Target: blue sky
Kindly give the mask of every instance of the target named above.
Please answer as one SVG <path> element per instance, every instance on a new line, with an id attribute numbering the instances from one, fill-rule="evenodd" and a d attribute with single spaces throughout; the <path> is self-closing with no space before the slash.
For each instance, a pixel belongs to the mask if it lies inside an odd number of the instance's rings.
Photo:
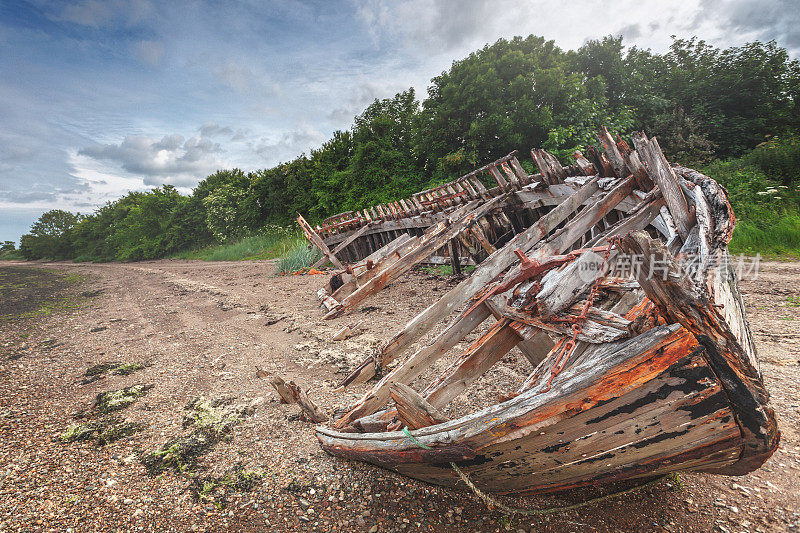
<path id="1" fill-rule="evenodd" d="M 627 44 L 664 52 L 673 34 L 682 37 L 696 35 L 718 46 L 738 45 L 752 39 L 775 39 L 796 57 L 800 51 L 800 16 L 789 0 L 698 0 L 676 3 L 624 0 L 611 3 L 591 1 L 446 0 L 267 1 L 226 2 L 129 0 L 0 1 L 0 240 L 16 240 L 44 210 L 58 208 L 85 213 L 128 192 L 171 182 L 187 193 L 200 179 L 220 168 L 238 167 L 247 170 L 268 167 L 320 145 L 335 130 L 349 127 L 354 116 L 374 99 L 388 97 L 413 85 L 423 98 L 429 80 L 468 53 L 499 38 L 534 33 L 554 40 L 563 48 L 576 48 L 587 40 L 610 34 L 625 35 Z"/>

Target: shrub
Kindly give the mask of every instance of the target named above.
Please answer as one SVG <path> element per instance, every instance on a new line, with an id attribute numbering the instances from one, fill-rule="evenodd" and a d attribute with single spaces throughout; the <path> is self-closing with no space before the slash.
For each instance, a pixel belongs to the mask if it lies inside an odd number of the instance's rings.
<path id="1" fill-rule="evenodd" d="M 783 185 L 800 184 L 800 139 L 796 137 L 790 137 L 780 138 L 776 137 L 760 145 L 743 157 L 744 161 L 758 167 L 770 178 L 781 181 Z"/>

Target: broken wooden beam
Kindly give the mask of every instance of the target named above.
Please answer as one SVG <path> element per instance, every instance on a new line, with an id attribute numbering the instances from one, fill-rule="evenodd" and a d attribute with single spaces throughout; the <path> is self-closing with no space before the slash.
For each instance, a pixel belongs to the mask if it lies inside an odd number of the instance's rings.
<path id="1" fill-rule="evenodd" d="M 689 210 L 686 198 L 678 182 L 678 178 L 666 159 L 660 147 L 656 138 L 648 140 L 641 133 L 642 138 L 637 142 L 634 136 L 634 141 L 638 144 L 637 149 L 646 164 L 649 175 L 661 191 L 671 214 L 676 223 L 679 235 L 685 240 L 695 222 L 694 216 Z"/>

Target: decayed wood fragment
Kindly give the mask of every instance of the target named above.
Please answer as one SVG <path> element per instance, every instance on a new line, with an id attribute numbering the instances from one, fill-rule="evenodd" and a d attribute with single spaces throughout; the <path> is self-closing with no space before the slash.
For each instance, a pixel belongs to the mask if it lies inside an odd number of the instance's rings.
<path id="1" fill-rule="evenodd" d="M 337 333 L 333 335 L 332 340 L 337 341 L 344 340 L 358 334 L 359 329 L 364 320 L 360 321 L 343 326 Z"/>
<path id="2" fill-rule="evenodd" d="M 306 418 L 313 423 L 321 423 L 327 421 L 329 417 L 310 400 L 305 392 L 297 385 L 292 381 L 287 383 L 279 376 L 256 367 L 256 373 L 257 377 L 268 380 L 281 398 L 281 403 L 288 404 L 298 404 L 301 408 Z"/>

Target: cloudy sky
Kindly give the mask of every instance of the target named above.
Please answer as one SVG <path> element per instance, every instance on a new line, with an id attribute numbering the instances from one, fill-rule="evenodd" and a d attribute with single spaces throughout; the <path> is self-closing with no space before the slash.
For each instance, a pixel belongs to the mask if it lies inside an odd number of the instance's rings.
<path id="1" fill-rule="evenodd" d="M 170 183 L 188 192 L 199 180 L 219 168 L 239 167 L 248 170 L 271 166 L 321 144 L 335 129 L 346 128 L 367 103 L 413 86 L 423 98 L 429 79 L 448 67 L 451 62 L 498 38 L 535 33 L 556 41 L 562 48 L 576 48 L 587 40 L 610 34 L 625 35 L 627 44 L 664 52 L 672 36 L 697 36 L 719 46 L 737 45 L 753 39 L 774 40 L 800 56 L 800 16 L 790 0 L 718 0 L 671 2 L 641 0 L 595 1 L 445 0 L 253 1 L 229 2 L 125 0 L 31 1 L 0 0 L 0 240 L 16 240 L 45 209 L 60 208 L 85 213 L 129 191 Z"/>

